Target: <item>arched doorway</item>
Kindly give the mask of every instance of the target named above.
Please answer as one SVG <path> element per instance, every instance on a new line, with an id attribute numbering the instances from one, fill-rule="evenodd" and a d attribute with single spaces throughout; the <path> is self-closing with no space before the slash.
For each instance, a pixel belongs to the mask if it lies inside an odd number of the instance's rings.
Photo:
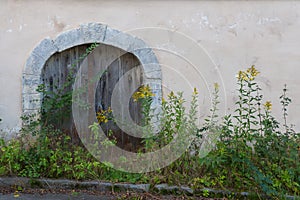
<path id="1" fill-rule="evenodd" d="M 42 102 L 42 96 L 35 90 L 41 83 L 45 83 L 48 90 L 54 90 L 55 85 L 61 86 L 65 81 L 68 65 L 85 51 L 88 45 L 92 43 L 97 43 L 103 46 L 103 48 L 108 50 L 114 49 L 117 51 L 123 52 L 121 57 L 110 65 L 108 72 L 99 82 L 96 97 L 95 108 L 104 107 L 109 107 L 108 100 L 110 97 L 110 90 L 106 88 L 113 86 L 120 76 L 127 71 L 133 66 L 137 65 L 141 65 L 140 73 L 143 73 L 143 77 L 139 74 L 134 78 L 141 79 L 144 84 L 149 84 L 154 94 L 155 94 L 152 107 L 160 108 L 161 98 L 161 70 L 155 55 L 151 49 L 141 40 L 125 33 L 112 29 L 105 25 L 97 23 L 83 24 L 78 28 L 62 33 L 53 40 L 49 38 L 44 39 L 32 52 L 26 63 L 23 75 L 23 90 L 22 94 L 23 106 L 23 114 L 31 114 L 40 110 Z M 67 118 L 60 125 L 68 127 L 70 123 Z M 132 116 L 138 118 L 138 112 L 133 112 Z M 120 137 L 124 139 L 122 133 Z M 108 79 L 109 76 L 114 78 Z"/>

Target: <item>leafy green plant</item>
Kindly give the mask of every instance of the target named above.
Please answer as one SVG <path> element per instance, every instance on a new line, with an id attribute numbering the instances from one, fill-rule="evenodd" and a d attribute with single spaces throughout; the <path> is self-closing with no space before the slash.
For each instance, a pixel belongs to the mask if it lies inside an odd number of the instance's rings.
<path id="1" fill-rule="evenodd" d="M 285 126 L 285 134 L 279 130 L 279 123 L 272 115 L 271 111 L 272 105 L 270 101 L 262 104 L 263 97 L 260 93 L 260 88 L 254 78 L 260 73 L 253 66 L 245 71 L 240 71 L 238 75 L 238 86 L 239 98 L 236 103 L 237 107 L 233 115 L 225 116 L 222 127 L 220 137 L 220 142 L 216 145 L 216 149 L 202 160 L 202 165 L 205 169 L 205 173 L 211 173 L 212 177 L 216 177 L 223 174 L 226 177 L 225 184 L 227 188 L 234 188 L 240 190 L 245 190 L 251 188 L 255 191 L 264 193 L 270 196 L 279 196 L 286 193 L 299 193 L 299 157 L 297 146 L 299 139 L 298 135 L 286 125 L 287 107 L 291 101 L 286 94 L 286 86 L 283 91 L 283 95 L 280 98 L 283 106 Z"/>
<path id="2" fill-rule="evenodd" d="M 220 120 L 218 115 L 219 95 L 219 86 L 215 83 L 210 115 L 205 119 L 203 127 L 198 127 L 199 117 L 197 111 L 198 90 L 194 90 L 190 107 L 186 107 L 186 102 L 181 92 L 177 93 L 171 92 L 162 103 L 162 112 L 160 118 L 161 131 L 154 137 L 145 139 L 143 148 L 140 152 L 154 151 L 166 145 L 177 136 L 185 131 L 192 133 L 194 140 L 191 145 L 181 157 L 167 167 L 145 174 L 132 174 L 115 170 L 111 163 L 102 163 L 98 161 L 83 147 L 79 145 L 74 145 L 70 142 L 71 138 L 48 123 L 41 123 L 35 115 L 23 116 L 23 125 L 21 137 L 7 142 L 0 138 L 0 175 L 12 175 L 33 177 L 66 178 L 81 180 L 88 179 L 98 179 L 116 182 L 147 183 L 155 184 L 164 183 L 190 186 L 195 190 L 200 190 L 201 196 L 208 196 L 212 194 L 206 188 L 213 188 L 234 191 L 232 192 L 248 191 L 261 195 L 282 199 L 285 194 L 300 196 L 300 135 L 294 131 L 293 126 L 288 124 L 288 107 L 292 100 L 288 96 L 288 90 L 286 85 L 280 98 L 283 114 L 283 126 L 272 114 L 272 101 L 263 102 L 263 97 L 260 86 L 256 81 L 259 71 L 253 66 L 244 71 L 240 71 L 237 78 L 238 98 L 235 111 Z M 138 90 L 134 97 L 142 106 L 144 124 L 149 124 L 149 129 L 144 130 L 147 135 L 151 130 L 151 110 L 152 96 L 150 88 L 145 87 Z M 110 110 L 97 113 L 98 123 L 93 124 L 89 127 L 93 132 L 98 133 L 99 124 L 114 120 Z M 209 145 L 203 142 L 208 135 L 212 137 L 207 139 L 213 142 L 203 157 L 203 145 Z M 116 142 L 111 136 L 110 139 L 93 144 L 108 146 Z M 30 140 L 26 137 L 30 134 L 34 135 L 35 140 Z M 228 197 L 235 197 L 235 193 L 229 193 Z M 97 139 L 97 133 L 93 136 Z"/>

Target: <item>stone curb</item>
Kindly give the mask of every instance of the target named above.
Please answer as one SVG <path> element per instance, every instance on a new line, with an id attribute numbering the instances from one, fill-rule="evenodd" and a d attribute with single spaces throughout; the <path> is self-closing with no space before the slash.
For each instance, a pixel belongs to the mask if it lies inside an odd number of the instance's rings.
<path id="1" fill-rule="evenodd" d="M 0 187 L 20 186 L 23 188 L 36 188 L 59 189 L 75 189 L 96 190 L 101 192 L 110 191 L 125 191 L 144 192 L 148 192 L 150 189 L 150 184 L 139 184 L 119 183 L 115 183 L 96 181 L 79 181 L 64 179 L 33 179 L 21 177 L 0 177 Z"/>
<path id="2" fill-rule="evenodd" d="M 170 194 L 177 195 L 183 194 L 190 195 L 200 195 L 205 192 L 214 195 L 218 195 L 221 197 L 228 195 L 239 196 L 237 197 L 246 198 L 251 196 L 255 193 L 243 192 L 234 193 L 230 191 L 221 190 L 217 190 L 206 188 L 195 190 L 186 186 L 171 186 L 167 184 L 158 184 L 151 188 L 149 184 L 140 184 L 120 183 L 116 183 L 96 181 L 79 181 L 64 179 L 33 179 L 21 177 L 0 177 L 0 188 L 3 187 L 20 186 L 23 188 L 34 188 L 57 189 L 76 189 L 95 190 L 101 192 L 106 192 L 110 191 L 119 192 L 123 192 L 130 191 L 139 193 L 148 192 L 152 191 L 164 195 Z M 295 196 L 285 195 L 285 199 L 290 200 L 295 200 L 300 198 Z M 263 196 L 265 198 L 269 197 Z"/>
<path id="3" fill-rule="evenodd" d="M 215 197 L 220 197 L 220 198 L 228 196 L 230 196 L 241 199 L 242 198 L 244 199 L 249 197 L 249 198 L 253 196 L 253 195 L 257 195 L 256 193 L 246 192 L 236 192 L 221 190 L 217 190 L 209 188 L 204 188 L 196 190 L 194 190 L 191 188 L 184 186 L 170 186 L 167 184 L 160 184 L 154 186 L 154 191 L 155 191 L 161 194 L 181 194 L 194 195 L 198 196 L 203 195 L 204 192 Z M 300 197 L 287 195 L 284 195 L 284 199 L 289 200 L 300 200 Z M 264 195 L 260 195 L 261 198 L 268 199 L 272 199 L 271 197 Z"/>

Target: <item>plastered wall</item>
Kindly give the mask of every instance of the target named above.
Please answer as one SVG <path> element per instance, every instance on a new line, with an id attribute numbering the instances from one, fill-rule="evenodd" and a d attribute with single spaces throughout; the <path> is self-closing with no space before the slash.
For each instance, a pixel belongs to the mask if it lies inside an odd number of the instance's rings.
<path id="1" fill-rule="evenodd" d="M 236 91 L 235 76 L 239 70 L 243 70 L 254 64 L 261 73 L 257 80 L 264 90 L 265 100 L 271 100 L 273 104 L 273 113 L 281 119 L 281 109 L 278 98 L 285 83 L 288 84 L 289 94 L 293 101 L 289 109 L 289 122 L 296 125 L 296 131 L 300 130 L 300 120 L 299 116 L 300 106 L 299 73 L 300 53 L 299 49 L 300 45 L 300 2 L 296 1 L 103 1 L 89 0 L 85 1 L 33 0 L 24 1 L 12 0 L 0 0 L 0 7 L 0 105 L 0 116 L 3 120 L 0 125 L 1 132 L 7 132 L 11 135 L 18 130 L 21 124 L 20 118 L 22 111 L 22 75 L 25 63 L 34 47 L 42 40 L 47 37 L 55 38 L 58 34 L 86 23 L 99 22 L 121 31 L 140 37 L 153 48 L 162 67 L 163 89 L 165 93 L 171 90 L 184 90 L 188 99 L 193 87 L 198 87 L 200 95 L 200 113 L 203 117 L 210 105 L 210 94 L 213 82 L 218 82 L 221 86 L 221 113 L 228 113 L 232 111 L 233 102 L 236 98 Z"/>

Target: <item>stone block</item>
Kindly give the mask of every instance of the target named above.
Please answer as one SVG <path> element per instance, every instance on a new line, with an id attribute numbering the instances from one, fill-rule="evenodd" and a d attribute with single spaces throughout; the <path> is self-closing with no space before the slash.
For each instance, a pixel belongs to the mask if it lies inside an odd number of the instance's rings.
<path id="1" fill-rule="evenodd" d="M 25 93 L 29 94 L 32 93 L 36 93 L 36 91 L 38 87 L 42 82 L 41 81 L 40 76 L 32 75 L 23 74 L 22 83 L 22 91 L 23 95 Z"/>
<path id="2" fill-rule="evenodd" d="M 39 110 L 41 107 L 41 94 L 37 93 L 34 93 L 30 94 L 23 94 L 23 98 L 22 100 L 23 106 L 23 110 Z"/>
<path id="3" fill-rule="evenodd" d="M 140 40 L 137 40 L 137 38 L 130 35 L 108 27 L 107 27 L 104 40 L 103 41 L 104 44 L 110 45 L 124 50 L 127 51 L 131 50 L 135 48 L 142 48 L 144 47 L 144 43 Z"/>
<path id="4" fill-rule="evenodd" d="M 87 23 L 89 24 L 84 24 L 80 26 L 81 35 L 83 36 L 83 39 L 85 43 L 95 43 L 93 42 L 101 43 L 105 37 L 105 36 L 107 25 L 102 24 L 98 23 Z"/>
<path id="5" fill-rule="evenodd" d="M 58 51 L 57 47 L 55 46 L 53 41 L 49 38 L 46 38 L 40 42 L 33 50 L 31 54 L 27 60 L 25 66 L 24 74 L 40 75 L 42 69 L 47 60 L 56 52 Z"/>
<path id="6" fill-rule="evenodd" d="M 47 60 L 47 59 L 32 53 L 27 60 L 25 65 L 24 74 L 30 75 L 34 75 L 39 76 L 41 74 L 43 67 Z"/>
<path id="7" fill-rule="evenodd" d="M 80 28 L 75 29 L 71 30 L 62 33 L 56 37 L 54 41 L 54 45 L 57 46 L 59 52 L 63 51 L 72 47 L 84 44 L 85 43 L 84 38 L 83 32 L 82 32 Z"/>
<path id="8" fill-rule="evenodd" d="M 132 52 L 140 61 L 143 65 L 148 64 L 158 64 L 158 60 L 157 60 L 156 56 L 152 50 L 153 49 L 147 48 L 140 48 L 142 49 L 137 49 Z"/>
<path id="9" fill-rule="evenodd" d="M 37 55 L 47 60 L 48 59 L 49 59 L 51 55 L 52 55 L 58 51 L 58 49 L 54 44 L 53 40 L 49 38 L 46 38 L 40 42 L 35 48 L 32 53 Z"/>

